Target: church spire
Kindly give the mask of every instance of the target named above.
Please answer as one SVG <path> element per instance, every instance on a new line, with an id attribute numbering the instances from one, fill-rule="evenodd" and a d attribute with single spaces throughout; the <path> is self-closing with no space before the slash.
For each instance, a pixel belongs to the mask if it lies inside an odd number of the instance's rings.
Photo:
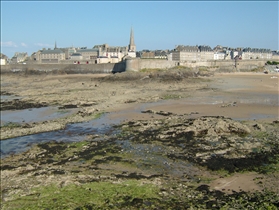
<path id="1" fill-rule="evenodd" d="M 134 43 L 134 35 L 133 28 L 131 28 L 130 37 L 130 46 L 132 45 L 136 45 Z"/>
<path id="2" fill-rule="evenodd" d="M 136 47 L 134 41 L 134 32 L 132 26 L 131 29 L 130 36 L 129 51 L 131 51 L 135 52 L 136 51 Z"/>
<path id="3" fill-rule="evenodd" d="M 55 45 L 54 49 L 57 49 L 57 45 L 55 40 Z"/>

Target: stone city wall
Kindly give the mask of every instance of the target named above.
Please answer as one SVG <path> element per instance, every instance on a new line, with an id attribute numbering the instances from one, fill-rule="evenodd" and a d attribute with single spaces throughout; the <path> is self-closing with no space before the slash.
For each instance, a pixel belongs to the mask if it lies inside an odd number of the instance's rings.
<path id="1" fill-rule="evenodd" d="M 127 59 L 126 62 L 116 63 L 90 64 L 31 64 L 15 64 L 5 65 L 1 66 L 1 72 L 5 72 L 36 71 L 40 71 L 44 72 L 57 71 L 68 73 L 113 73 L 127 71 L 137 71 L 145 69 L 168 69 L 177 66 L 183 66 L 191 68 L 209 67 L 213 70 L 233 71 L 250 70 L 264 66 L 267 60 L 238 60 L 236 63 L 235 60 L 221 60 L 203 61 L 197 62 L 193 61 L 183 62 L 155 59 Z"/>
<path id="2" fill-rule="evenodd" d="M 183 66 L 191 68 L 208 67 L 210 67 L 215 70 L 239 71 L 244 70 L 251 70 L 259 67 L 264 66 L 267 61 L 268 60 L 240 60 L 236 62 L 234 61 L 236 60 L 222 60 L 200 61 L 199 62 L 193 61 L 182 62 L 176 61 L 162 60 L 154 59 L 127 59 L 126 62 L 126 71 L 138 71 L 144 69 L 154 69 L 158 68 L 165 69 L 171 68 L 177 66 Z"/>
<path id="3" fill-rule="evenodd" d="M 177 62 L 173 61 L 157 59 L 139 59 L 135 58 L 137 59 L 127 59 L 126 62 L 126 71 L 138 71 L 144 69 L 163 69 L 170 68 L 175 66 Z"/>
<path id="4" fill-rule="evenodd" d="M 11 72 L 31 71 L 36 71 L 45 72 L 58 71 L 68 73 L 68 74 L 73 73 L 110 73 L 121 72 L 125 71 L 125 62 L 120 62 L 122 63 L 117 63 L 95 64 L 13 64 L 2 66 L 1 67 L 1 72 L 8 72 L 13 71 Z"/>

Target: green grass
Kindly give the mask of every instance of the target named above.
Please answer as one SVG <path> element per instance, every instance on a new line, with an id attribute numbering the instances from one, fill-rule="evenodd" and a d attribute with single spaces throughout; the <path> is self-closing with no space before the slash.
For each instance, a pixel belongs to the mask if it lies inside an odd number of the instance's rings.
<path id="1" fill-rule="evenodd" d="M 105 115 L 105 112 L 100 112 L 94 115 L 94 119 L 100 118 L 104 113 Z"/>
<path id="2" fill-rule="evenodd" d="M 256 139 L 257 138 L 261 139 L 269 137 L 271 135 L 267 132 L 263 131 L 256 131 L 258 132 L 254 132 L 253 135 Z"/>
<path id="3" fill-rule="evenodd" d="M 79 150 L 84 146 L 88 145 L 88 142 L 86 141 L 81 141 L 77 142 L 74 142 L 70 144 L 71 147 L 75 147 L 77 151 L 78 150 Z"/>
<path id="4" fill-rule="evenodd" d="M 31 191 L 33 192 L 26 196 L 17 196 L 12 200 L 4 203 L 3 209 L 72 209 L 81 208 L 85 206 L 92 206 L 93 208 L 106 209 L 118 209 L 122 206 L 129 206 L 135 199 L 154 199 L 158 198 L 158 189 L 156 186 L 149 184 L 142 184 L 136 180 L 130 180 L 121 183 L 99 182 L 92 182 L 79 186 L 72 184 L 61 188 L 55 185 L 47 186 L 34 189 Z"/>

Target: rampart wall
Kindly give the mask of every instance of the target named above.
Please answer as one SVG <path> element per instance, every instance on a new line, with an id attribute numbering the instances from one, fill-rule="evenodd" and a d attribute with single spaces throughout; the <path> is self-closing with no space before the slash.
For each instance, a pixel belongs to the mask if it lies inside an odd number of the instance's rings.
<path id="1" fill-rule="evenodd" d="M 199 62 L 193 61 L 184 62 L 174 61 L 164 60 L 154 59 L 130 59 L 126 60 L 126 71 L 138 71 L 144 69 L 154 69 L 158 68 L 165 69 L 171 68 L 177 66 L 183 66 L 191 68 L 210 67 L 215 70 L 236 71 L 247 70 L 251 70 L 259 67 L 264 66 L 267 61 L 268 60 L 238 60 L 237 62 L 234 60 L 222 60 L 200 61 Z"/>
<path id="2" fill-rule="evenodd" d="M 135 58 L 137 59 L 127 59 L 126 62 L 126 71 L 138 71 L 144 69 L 158 69 L 156 68 L 165 69 L 170 68 L 175 66 L 177 62 L 173 61 L 157 59 L 139 59 Z"/>
<path id="3" fill-rule="evenodd" d="M 64 72 L 69 74 L 74 73 L 113 73 L 127 71 L 137 71 L 145 69 L 168 69 L 177 66 L 183 66 L 191 68 L 197 69 L 201 67 L 210 67 L 212 70 L 233 71 L 251 70 L 260 67 L 264 66 L 267 60 L 238 60 L 236 63 L 235 60 L 217 60 L 196 62 L 194 61 L 182 62 L 165 60 L 155 59 L 127 59 L 126 62 L 116 63 L 92 64 L 34 64 L 19 64 L 1 65 L 1 72 L 5 72 L 30 71 L 40 71 L 44 72 L 57 71 Z"/>
<path id="4" fill-rule="evenodd" d="M 125 62 L 120 62 L 122 63 L 117 63 L 95 64 L 24 64 L 13 64 L 2 66 L 1 67 L 1 72 L 7 72 L 14 71 L 12 72 L 23 71 L 39 71 L 44 72 L 57 71 L 64 72 L 69 74 L 74 73 L 112 73 L 121 72 L 125 71 L 125 66 L 126 66 Z"/>

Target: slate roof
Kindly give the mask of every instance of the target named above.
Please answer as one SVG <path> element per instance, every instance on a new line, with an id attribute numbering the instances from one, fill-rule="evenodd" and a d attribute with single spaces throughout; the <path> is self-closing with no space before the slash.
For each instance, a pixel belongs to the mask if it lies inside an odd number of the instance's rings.
<path id="1" fill-rule="evenodd" d="M 43 54 L 58 54 L 65 53 L 61 50 L 59 49 L 56 49 L 52 50 L 44 50 L 40 53 Z"/>
<path id="2" fill-rule="evenodd" d="M 191 46 L 187 45 L 187 46 L 182 45 L 178 45 L 176 48 L 176 51 L 181 51 L 194 52 L 198 51 L 198 47 L 196 46 Z"/>
<path id="3" fill-rule="evenodd" d="M 207 45 L 202 45 L 204 46 L 200 46 L 198 47 L 201 52 L 208 51 L 213 51 L 211 47 Z"/>
<path id="4" fill-rule="evenodd" d="M 97 49 L 91 48 L 93 49 L 78 49 L 77 52 L 98 52 L 98 49 Z"/>
<path id="5" fill-rule="evenodd" d="M 74 53 L 70 56 L 83 56 L 79 53 Z"/>
<path id="6" fill-rule="evenodd" d="M 269 49 L 253 48 L 245 48 L 244 47 L 243 52 L 247 52 L 262 53 L 271 53 L 271 50 Z"/>

